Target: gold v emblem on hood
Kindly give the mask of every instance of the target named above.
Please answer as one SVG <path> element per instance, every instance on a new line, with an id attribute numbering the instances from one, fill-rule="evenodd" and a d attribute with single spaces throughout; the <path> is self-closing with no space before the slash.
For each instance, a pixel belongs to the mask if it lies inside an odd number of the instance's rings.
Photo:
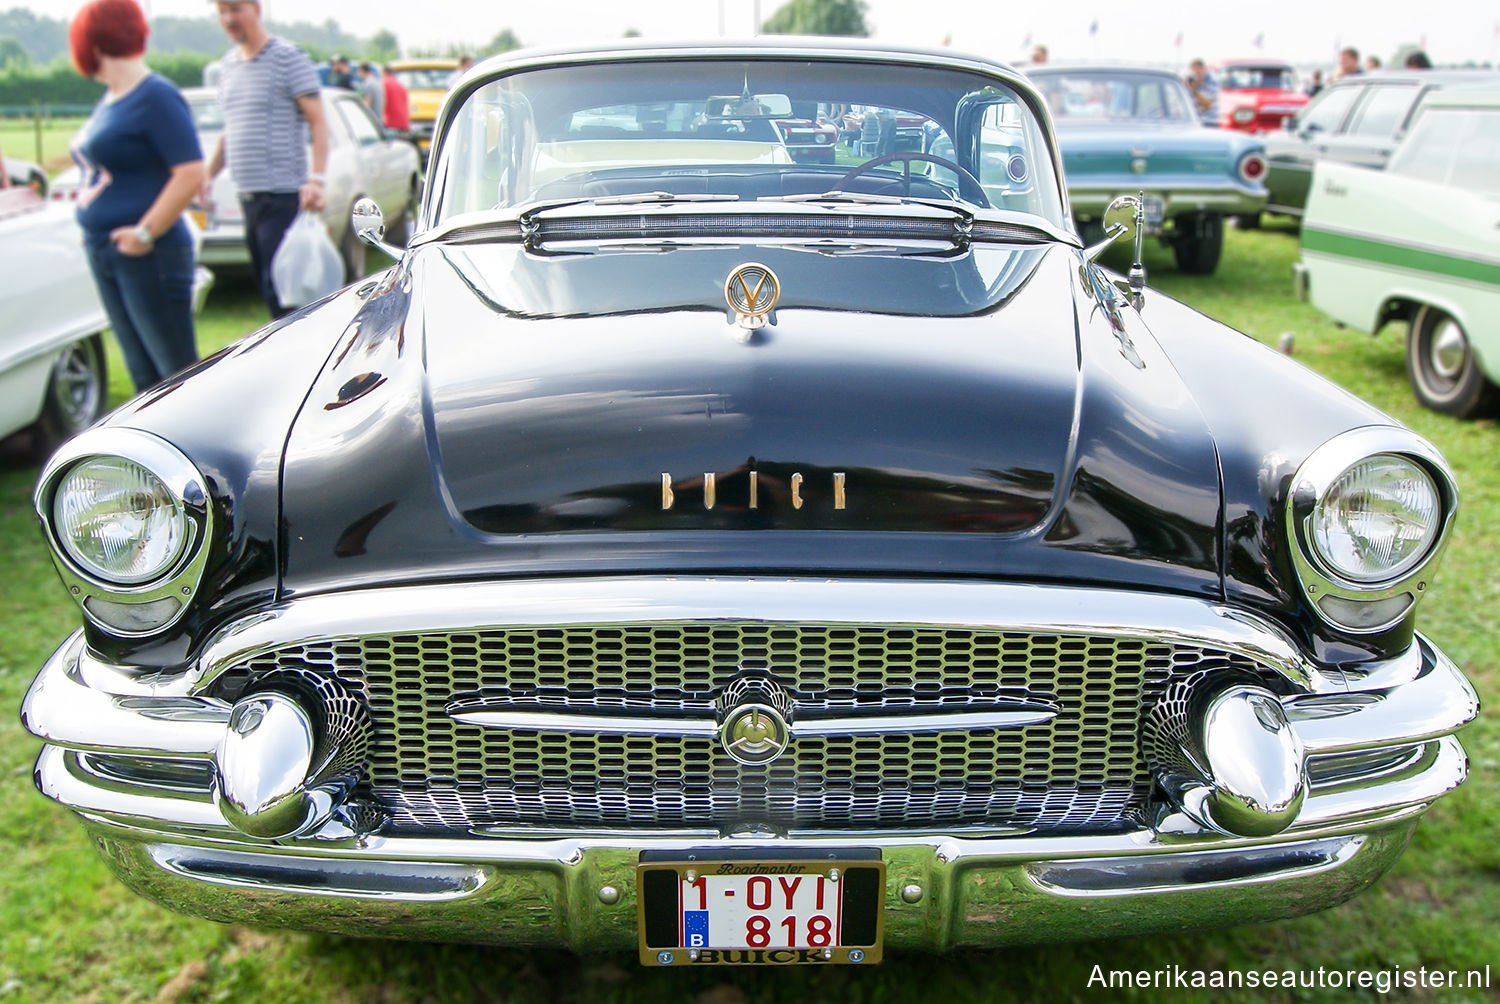
<path id="1" fill-rule="evenodd" d="M 725 283 L 725 297 L 730 307 L 736 314 L 737 323 L 747 330 L 754 330 L 765 325 L 771 311 L 779 300 L 780 292 L 779 280 L 769 267 L 756 263 L 746 263 L 733 270 Z"/>

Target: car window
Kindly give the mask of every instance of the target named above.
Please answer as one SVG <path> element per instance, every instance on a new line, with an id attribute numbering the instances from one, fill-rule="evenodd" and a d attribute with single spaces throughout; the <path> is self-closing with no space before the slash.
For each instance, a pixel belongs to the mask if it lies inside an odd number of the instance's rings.
<path id="1" fill-rule="evenodd" d="M 1421 114 L 1405 141 L 1393 156 L 1387 169 L 1393 173 L 1440 183 L 1448 182 L 1456 153 L 1464 134 L 1465 115 L 1462 109 L 1431 109 Z"/>
<path id="2" fill-rule="evenodd" d="M 357 144 L 364 145 L 376 142 L 383 138 L 382 130 L 375 122 L 364 105 L 356 100 L 344 100 L 336 101 L 337 109 Z"/>
<path id="3" fill-rule="evenodd" d="M 1351 135 L 1370 137 L 1392 137 L 1403 123 L 1421 88 L 1414 85 L 1374 86 L 1369 97 L 1358 110 L 1347 132 Z"/>
<path id="4" fill-rule="evenodd" d="M 448 78 L 454 73 L 453 68 L 416 68 L 414 69 L 397 69 L 393 71 L 401 84 L 409 90 L 446 90 Z"/>
<path id="5" fill-rule="evenodd" d="M 663 192 L 703 201 L 796 198 L 842 190 L 857 195 L 901 196 L 1018 210 L 1063 226 L 1066 211 L 1044 128 L 1031 107 L 1005 80 L 969 70 L 873 63 L 782 61 L 771 58 L 734 62 L 684 58 L 519 71 L 487 82 L 468 93 L 438 145 L 434 222 L 457 214 L 510 209 L 559 200 L 615 198 Z M 833 156 L 810 161 L 801 147 L 789 149 L 788 123 L 810 113 L 834 136 Z"/>
<path id="6" fill-rule="evenodd" d="M 1053 116 L 1059 120 L 1164 120 L 1190 124 L 1199 121 L 1192 111 L 1192 102 L 1182 84 L 1173 77 L 1150 73 L 1081 70 L 1062 73 L 1032 74 L 1046 96 Z"/>
<path id="7" fill-rule="evenodd" d="M 1223 75 L 1222 88 L 1230 90 L 1267 89 L 1292 90 L 1294 85 L 1293 72 L 1290 67 L 1276 66 L 1234 66 L 1226 69 Z"/>
<path id="8" fill-rule="evenodd" d="M 1353 102 L 1362 93 L 1363 88 L 1352 86 L 1324 89 L 1295 119 L 1297 131 L 1318 131 L 1328 134 L 1336 131 Z"/>
<path id="9" fill-rule="evenodd" d="M 1470 110 L 1465 116 L 1465 130 L 1457 149 L 1451 180 L 1455 186 L 1488 195 L 1500 195 L 1500 108 Z"/>
<path id="10" fill-rule="evenodd" d="M 215 96 L 209 95 L 191 97 L 188 103 L 195 129 L 201 133 L 222 131 L 224 126 L 223 112 Z"/>

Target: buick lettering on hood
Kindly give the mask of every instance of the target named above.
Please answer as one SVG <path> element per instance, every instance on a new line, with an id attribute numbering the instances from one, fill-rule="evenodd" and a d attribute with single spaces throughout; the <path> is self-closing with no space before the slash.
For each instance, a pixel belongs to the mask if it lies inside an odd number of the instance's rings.
<path id="1" fill-rule="evenodd" d="M 121 881 L 172 908 L 222 921 L 372 935 L 637 952 L 643 965 L 874 964 L 888 947 L 931 951 L 1233 924 L 1318 910 L 1355 895 L 1394 863 L 1426 808 L 1465 779 L 1466 757 L 1454 734 L 1478 712 L 1474 690 L 1415 624 L 1459 503 L 1452 473 L 1427 441 L 1284 357 L 1148 288 L 1139 261 L 1143 201 L 1119 192 L 1092 247 L 1079 240 L 1046 100 L 1011 68 L 955 54 L 790 39 L 762 44 L 641 45 L 514 53 L 482 64 L 448 95 L 436 125 L 423 207 L 407 248 L 385 246 L 379 209 L 356 205 L 355 230 L 395 257 L 391 267 L 263 329 L 73 438 L 43 470 L 34 504 L 82 623 L 42 668 L 24 701 L 24 725 L 44 742 L 34 774 L 41 793 L 74 810 Z M 837 124 L 852 111 L 923 124 L 922 151 L 844 139 L 825 161 L 794 158 L 777 123 L 797 115 Z M 1096 261 L 1109 244 L 1137 257 L 1125 278 Z"/>

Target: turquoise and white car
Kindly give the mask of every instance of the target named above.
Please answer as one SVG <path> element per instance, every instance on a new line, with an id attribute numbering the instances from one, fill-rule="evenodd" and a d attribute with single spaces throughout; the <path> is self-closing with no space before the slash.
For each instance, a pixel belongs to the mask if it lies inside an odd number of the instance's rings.
<path id="1" fill-rule="evenodd" d="M 1395 319 L 1409 322 L 1406 369 L 1418 401 L 1434 410 L 1467 418 L 1483 410 L 1496 398 L 1495 383 L 1500 377 L 1500 86 L 1446 89 L 1429 95 L 1385 171 L 1325 161 L 1317 164 L 1304 219 L 1299 283 L 1316 307 L 1348 326 L 1375 333 Z"/>
<path id="2" fill-rule="evenodd" d="M 1222 254 L 1224 218 L 1258 216 L 1267 199 L 1265 146 L 1262 139 L 1238 131 L 1205 127 L 1185 86 L 1175 74 L 1164 70 L 1125 66 L 1066 66 L 1050 64 L 1025 71 L 1046 97 L 1062 152 L 1070 207 L 1086 242 L 1094 243 L 1104 238 L 1102 218 L 1106 207 L 1119 195 L 1141 193 L 1147 231 L 1172 249 L 1180 271 L 1204 276 L 1215 272 Z"/>

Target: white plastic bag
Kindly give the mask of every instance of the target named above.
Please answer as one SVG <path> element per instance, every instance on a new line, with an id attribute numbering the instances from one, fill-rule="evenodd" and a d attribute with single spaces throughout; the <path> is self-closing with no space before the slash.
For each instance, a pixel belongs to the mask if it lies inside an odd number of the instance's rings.
<path id="1" fill-rule="evenodd" d="M 281 305 L 286 308 L 298 307 L 315 301 L 344 286 L 344 265 L 319 216 L 303 209 L 295 218 L 274 255 L 271 268 L 273 284 Z"/>

